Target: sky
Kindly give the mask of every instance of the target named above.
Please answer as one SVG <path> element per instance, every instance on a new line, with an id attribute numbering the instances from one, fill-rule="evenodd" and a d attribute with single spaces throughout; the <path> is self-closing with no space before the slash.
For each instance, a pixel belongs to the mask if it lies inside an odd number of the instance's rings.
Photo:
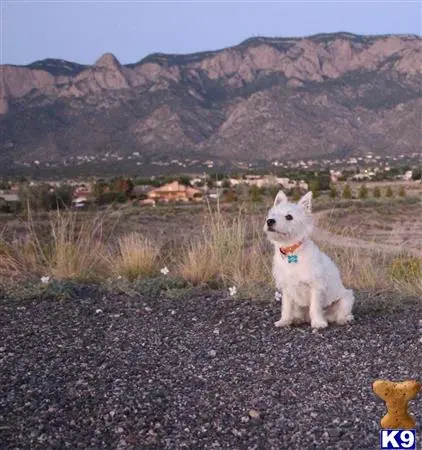
<path id="1" fill-rule="evenodd" d="M 212 1 L 190 0 L 182 2 L 168 1 L 104 0 L 100 1 L 78 0 L 0 0 L 0 63 L 23 65 L 46 58 L 56 58 L 86 64 L 93 64 L 103 53 L 112 52 L 122 64 L 137 62 L 151 53 L 189 53 L 217 49 L 235 45 L 252 36 L 287 37 L 307 36 L 318 33 L 344 31 L 360 34 L 422 34 L 422 0 L 376 1 L 356 0 L 352 2 L 343 0 L 317 1 L 232 1 L 216 0 Z"/>

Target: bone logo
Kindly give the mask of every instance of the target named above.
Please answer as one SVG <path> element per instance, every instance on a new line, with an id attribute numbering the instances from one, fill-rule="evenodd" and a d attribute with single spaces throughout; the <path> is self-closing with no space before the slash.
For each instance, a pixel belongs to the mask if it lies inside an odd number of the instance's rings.
<path id="1" fill-rule="evenodd" d="M 386 403 L 387 413 L 381 420 L 379 425 L 383 428 L 380 433 L 380 449 L 394 449 L 398 450 L 405 449 L 416 449 L 416 434 L 415 427 L 416 423 L 415 419 L 408 411 L 408 402 L 416 397 L 421 388 L 421 383 L 414 380 L 410 380 L 402 382 L 393 382 L 385 380 L 376 380 L 373 384 L 373 392 Z"/>

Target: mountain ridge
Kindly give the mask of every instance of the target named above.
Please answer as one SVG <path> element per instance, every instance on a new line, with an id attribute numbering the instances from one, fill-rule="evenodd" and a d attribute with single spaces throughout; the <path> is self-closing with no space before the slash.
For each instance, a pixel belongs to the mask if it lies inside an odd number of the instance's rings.
<path id="1" fill-rule="evenodd" d="M 147 56 L 136 63 L 122 64 L 112 53 L 105 53 L 91 66 L 63 60 L 49 58 L 23 66 L 2 65 L 0 84 L 0 163 L 7 165 L 29 164 L 36 159 L 60 164 L 72 157 L 90 156 L 100 160 L 105 153 L 116 152 L 124 156 L 139 153 L 143 159 L 187 155 L 200 158 L 213 157 L 220 161 L 313 157 L 320 157 L 341 152 L 346 148 L 354 154 L 361 154 L 366 151 L 383 154 L 409 153 L 420 152 L 420 126 L 417 122 L 422 116 L 422 69 L 421 65 L 422 39 L 415 35 L 363 36 L 345 32 L 319 34 L 302 38 L 252 37 L 233 47 L 184 55 L 156 53 Z"/>

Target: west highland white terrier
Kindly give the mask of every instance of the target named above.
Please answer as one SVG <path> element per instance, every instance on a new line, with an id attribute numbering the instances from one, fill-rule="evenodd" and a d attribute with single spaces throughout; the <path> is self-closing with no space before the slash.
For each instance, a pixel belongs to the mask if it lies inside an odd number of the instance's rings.
<path id="1" fill-rule="evenodd" d="M 273 207 L 269 210 L 264 228 L 268 238 L 273 244 L 275 248 L 273 263 L 273 275 L 277 288 L 282 291 L 281 319 L 274 323 L 276 327 L 288 326 L 294 323 L 310 323 L 313 328 L 325 328 L 330 321 L 339 324 L 345 324 L 353 319 L 352 310 L 354 302 L 353 291 L 345 288 L 342 282 L 338 268 L 332 260 L 316 246 L 310 238 L 313 228 L 313 219 L 311 214 L 312 198 L 312 191 L 305 194 L 297 204 L 289 203 L 287 198 L 283 191 L 279 191 L 275 199 Z"/>

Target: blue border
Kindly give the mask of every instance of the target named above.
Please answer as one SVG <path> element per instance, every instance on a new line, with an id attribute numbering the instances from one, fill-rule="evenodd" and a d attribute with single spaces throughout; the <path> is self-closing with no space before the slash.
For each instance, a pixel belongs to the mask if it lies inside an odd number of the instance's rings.
<path id="1" fill-rule="evenodd" d="M 416 450 L 417 438 L 416 433 L 416 429 L 384 429 L 379 431 L 379 449 L 383 450 L 385 447 L 383 448 L 381 444 L 382 444 L 382 433 L 386 431 L 400 431 L 398 432 L 407 431 L 412 431 L 414 435 L 414 445 L 411 447 L 395 447 L 394 450 Z"/>

